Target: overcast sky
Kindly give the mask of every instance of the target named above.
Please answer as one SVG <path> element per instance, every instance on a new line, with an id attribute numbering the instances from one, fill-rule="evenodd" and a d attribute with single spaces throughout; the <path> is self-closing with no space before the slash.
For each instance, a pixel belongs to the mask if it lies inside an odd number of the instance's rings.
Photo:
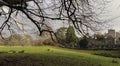
<path id="1" fill-rule="evenodd" d="M 108 29 L 115 29 L 116 31 L 120 31 L 120 0 L 111 0 L 111 1 L 106 7 L 106 11 L 105 15 L 101 16 L 105 19 L 108 20 L 109 24 L 107 25 L 110 25 L 106 27 L 108 28 L 103 29 L 105 30 L 99 31 L 103 33 L 106 32 L 107 32 Z M 58 27 L 65 26 L 63 24 L 63 20 L 62 22 L 60 21 L 56 21 L 56 23 L 52 24 L 49 23 L 49 27 L 50 25 L 54 30 L 60 28 Z M 49 9 L 48 11 L 51 13 Z M 49 3 L 47 0 L 48 4 L 49 4 Z M 48 20 L 48 22 L 49 22 L 49 21 Z M 51 21 L 50 20 L 50 22 L 51 22 Z M 57 26 L 57 27 L 56 28 L 56 26 Z"/>
<path id="2" fill-rule="evenodd" d="M 107 9 L 108 9 L 107 16 L 105 16 L 105 18 L 110 17 L 107 19 L 111 19 L 108 21 L 110 22 L 109 26 L 110 27 L 105 29 L 107 32 L 107 29 L 115 29 L 116 31 L 120 31 L 120 0 L 112 0 L 112 1 L 109 5 Z"/>
<path id="3" fill-rule="evenodd" d="M 103 32 L 101 33 L 107 32 L 108 29 L 115 29 L 116 31 L 120 31 L 120 0 L 111 0 L 113 1 L 109 3 L 106 8 L 106 16 L 102 17 L 105 19 L 108 19 L 108 22 L 110 22 L 108 28 L 106 28 L 100 32 Z M 63 24 L 65 22 L 61 21 L 63 22 L 59 21 L 61 22 L 57 21 L 57 23 L 51 24 L 49 22 L 49 26 L 53 27 L 54 30 L 57 29 L 62 26 L 66 26 Z M 49 2 L 48 1 L 48 3 L 49 3 Z M 49 12 L 50 12 L 50 11 L 49 10 Z M 33 25 L 32 24 L 32 26 L 33 26 Z M 56 28 L 56 26 L 57 26 L 57 27 Z M 28 29 L 28 28 L 27 27 L 27 29 Z"/>
<path id="4" fill-rule="evenodd" d="M 99 31 L 103 33 L 107 32 L 108 29 L 115 29 L 116 31 L 120 31 L 120 0 L 111 0 L 110 4 L 109 2 L 107 6 L 106 4 L 106 10 L 105 8 L 106 12 L 105 15 L 101 16 L 106 20 L 108 20 L 109 23 L 107 27 L 106 25 L 107 28 L 106 28 L 101 31 Z M 59 28 L 60 27 L 64 26 L 63 23 L 65 22 L 61 21 L 63 22 L 59 21 L 56 21 L 56 23 L 52 24 L 49 23 L 49 27 L 50 25 L 54 30 Z M 49 3 L 49 2 L 48 1 L 48 3 Z M 49 12 L 50 12 L 50 11 L 49 10 Z M 50 20 L 50 22 L 51 22 L 51 21 Z M 56 26 L 57 26 L 57 27 L 56 28 Z"/>
<path id="5" fill-rule="evenodd" d="M 99 31 L 103 33 L 107 32 L 108 29 L 115 29 L 116 31 L 120 31 L 120 0 L 111 0 L 111 2 L 107 5 L 105 11 L 106 9 L 106 11 L 105 15 L 101 16 L 104 18 L 102 19 L 108 20 L 109 24 L 106 24 L 109 26 L 105 26 L 108 28 L 106 28 L 101 31 Z M 60 25 L 61 21 L 59 24 L 58 22 L 55 24 L 51 24 L 52 27 L 54 27 L 54 29 L 58 28 L 58 26 L 61 27 L 59 26 L 64 26 L 62 25 L 64 24 Z M 57 24 L 57 28 L 56 26 Z"/>
<path id="6" fill-rule="evenodd" d="M 111 2 L 107 5 L 105 11 L 106 9 L 106 11 L 105 15 L 104 15 L 101 17 L 107 20 L 108 20 L 109 24 L 107 25 L 110 25 L 106 27 L 108 28 L 106 28 L 101 31 L 100 32 L 100 33 L 104 33 L 107 32 L 108 29 L 115 29 L 116 31 L 120 31 L 120 0 L 111 0 Z M 51 26 L 53 29 L 54 30 L 55 30 L 63 26 L 65 26 L 63 20 L 62 22 L 60 21 L 53 22 L 55 23 L 53 24 L 54 23 L 50 24 L 52 22 L 49 20 L 46 20 L 49 22 L 50 21 L 50 23 L 48 23 L 50 27 Z M 49 9 L 48 11 L 51 13 L 51 12 Z M 48 3 L 49 5 L 49 1 L 47 1 Z"/>

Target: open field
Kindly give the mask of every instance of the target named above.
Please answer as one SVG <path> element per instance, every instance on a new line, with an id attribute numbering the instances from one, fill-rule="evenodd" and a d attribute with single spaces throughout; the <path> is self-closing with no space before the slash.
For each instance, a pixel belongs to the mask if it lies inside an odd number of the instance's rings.
<path id="1" fill-rule="evenodd" d="M 104 52 L 107 53 L 115 55 L 120 54 L 120 53 L 117 53 L 120 51 L 106 51 L 100 50 L 102 51 L 98 50 L 97 51 L 87 50 L 74 50 L 61 48 L 48 46 L 33 47 L 31 46 L 25 47 L 27 46 L 10 46 L 12 47 L 8 46 L 0 46 L 0 66 L 120 66 L 120 58 L 104 57 L 105 56 L 96 55 L 94 54 L 99 54 Z"/>

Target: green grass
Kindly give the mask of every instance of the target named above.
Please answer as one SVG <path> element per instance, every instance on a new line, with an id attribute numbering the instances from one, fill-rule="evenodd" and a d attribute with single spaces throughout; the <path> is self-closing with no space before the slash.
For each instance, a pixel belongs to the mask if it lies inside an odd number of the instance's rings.
<path id="1" fill-rule="evenodd" d="M 32 46 L 8 46 L 4 47 L 6 46 L 1 46 L 0 49 L 0 66 L 120 66 L 120 60 L 119 58 L 103 57 L 105 56 L 94 55 L 94 53 L 105 52 L 105 53 L 107 52 L 112 54 L 113 53 L 117 51 L 100 51 L 84 50 L 74 50 L 61 48 L 57 47 L 47 46 L 42 46 L 38 47 Z M 20 51 L 23 50 L 26 52 L 22 53 L 17 53 Z M 16 52 L 11 52 L 9 51 L 14 51 Z M 117 52 L 116 54 L 118 54 Z M 5 53 L 6 52 L 8 53 Z"/>

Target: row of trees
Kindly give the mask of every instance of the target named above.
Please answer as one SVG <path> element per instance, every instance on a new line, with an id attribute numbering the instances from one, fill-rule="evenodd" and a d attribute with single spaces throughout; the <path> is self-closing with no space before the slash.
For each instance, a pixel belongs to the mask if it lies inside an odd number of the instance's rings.
<path id="1" fill-rule="evenodd" d="M 87 38 L 86 36 L 81 37 L 77 37 L 75 32 L 76 32 L 73 26 L 69 26 L 68 28 L 64 27 L 62 27 L 56 31 L 58 32 L 54 33 L 56 34 L 56 39 L 57 37 L 58 42 L 54 42 L 51 38 L 49 32 L 46 39 L 45 37 L 36 39 L 33 40 L 31 36 L 25 35 L 27 36 L 22 36 L 18 34 L 14 34 L 14 35 L 7 38 L 5 40 L 1 39 L 0 41 L 0 45 L 16 46 L 21 45 L 19 46 L 24 46 L 28 45 L 33 46 L 48 45 L 57 46 L 70 48 L 83 49 L 108 49 L 119 48 L 120 46 L 120 45 L 110 44 L 105 44 L 105 39 L 104 35 L 102 35 L 96 34 L 94 38 L 89 38 L 91 37 Z"/>
<path id="2" fill-rule="evenodd" d="M 72 48 L 81 48 L 79 47 L 84 48 L 88 48 L 86 47 L 87 45 L 87 40 L 86 39 L 88 38 L 82 37 L 84 38 L 79 38 L 77 37 L 73 26 L 71 26 L 67 28 L 63 27 L 59 29 L 58 30 L 56 33 L 56 35 L 58 42 L 54 42 L 49 36 L 49 39 L 47 35 L 47 38 L 43 37 L 45 39 L 40 38 L 36 39 L 33 40 L 31 36 L 27 35 L 26 36 L 22 36 L 18 34 L 15 34 L 6 38 L 7 39 L 1 39 L 0 41 L 0 45 L 13 46 L 19 46 L 17 45 L 22 46 L 26 46 L 30 45 L 33 46 L 48 45 L 58 46 Z"/>
<path id="3" fill-rule="evenodd" d="M 106 39 L 102 36 L 104 35 L 96 35 L 96 38 L 88 38 L 85 36 L 79 38 L 78 36 L 77 38 L 74 28 L 71 26 L 67 28 L 63 27 L 57 30 L 59 31 L 56 32 L 57 38 L 59 40 L 58 42 L 54 42 L 50 37 L 45 39 L 44 37 L 44 40 L 39 38 L 38 39 L 34 39 L 33 41 L 32 37 L 27 35 L 28 36 L 22 36 L 18 34 L 14 34 L 14 35 L 9 37 L 4 40 L 5 39 L 0 39 L 0 45 L 11 46 L 35 46 L 48 45 L 57 46 L 70 48 L 79 49 L 119 49 L 120 47 L 120 45 L 110 44 L 104 44 L 100 42 Z"/>

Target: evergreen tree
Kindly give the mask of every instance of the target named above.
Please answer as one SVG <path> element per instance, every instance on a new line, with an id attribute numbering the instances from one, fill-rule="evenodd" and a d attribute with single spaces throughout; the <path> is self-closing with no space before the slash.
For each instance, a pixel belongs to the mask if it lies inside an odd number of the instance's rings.
<path id="1" fill-rule="evenodd" d="M 76 36 L 74 28 L 71 26 L 70 26 L 67 31 L 66 36 L 66 40 L 69 42 L 75 42 L 77 38 L 77 36 Z"/>
<path id="2" fill-rule="evenodd" d="M 74 27 L 72 26 L 71 26 L 67 29 L 66 38 L 66 42 L 72 46 L 72 47 L 75 46 L 76 42 L 77 44 L 78 38 L 75 33 Z"/>

